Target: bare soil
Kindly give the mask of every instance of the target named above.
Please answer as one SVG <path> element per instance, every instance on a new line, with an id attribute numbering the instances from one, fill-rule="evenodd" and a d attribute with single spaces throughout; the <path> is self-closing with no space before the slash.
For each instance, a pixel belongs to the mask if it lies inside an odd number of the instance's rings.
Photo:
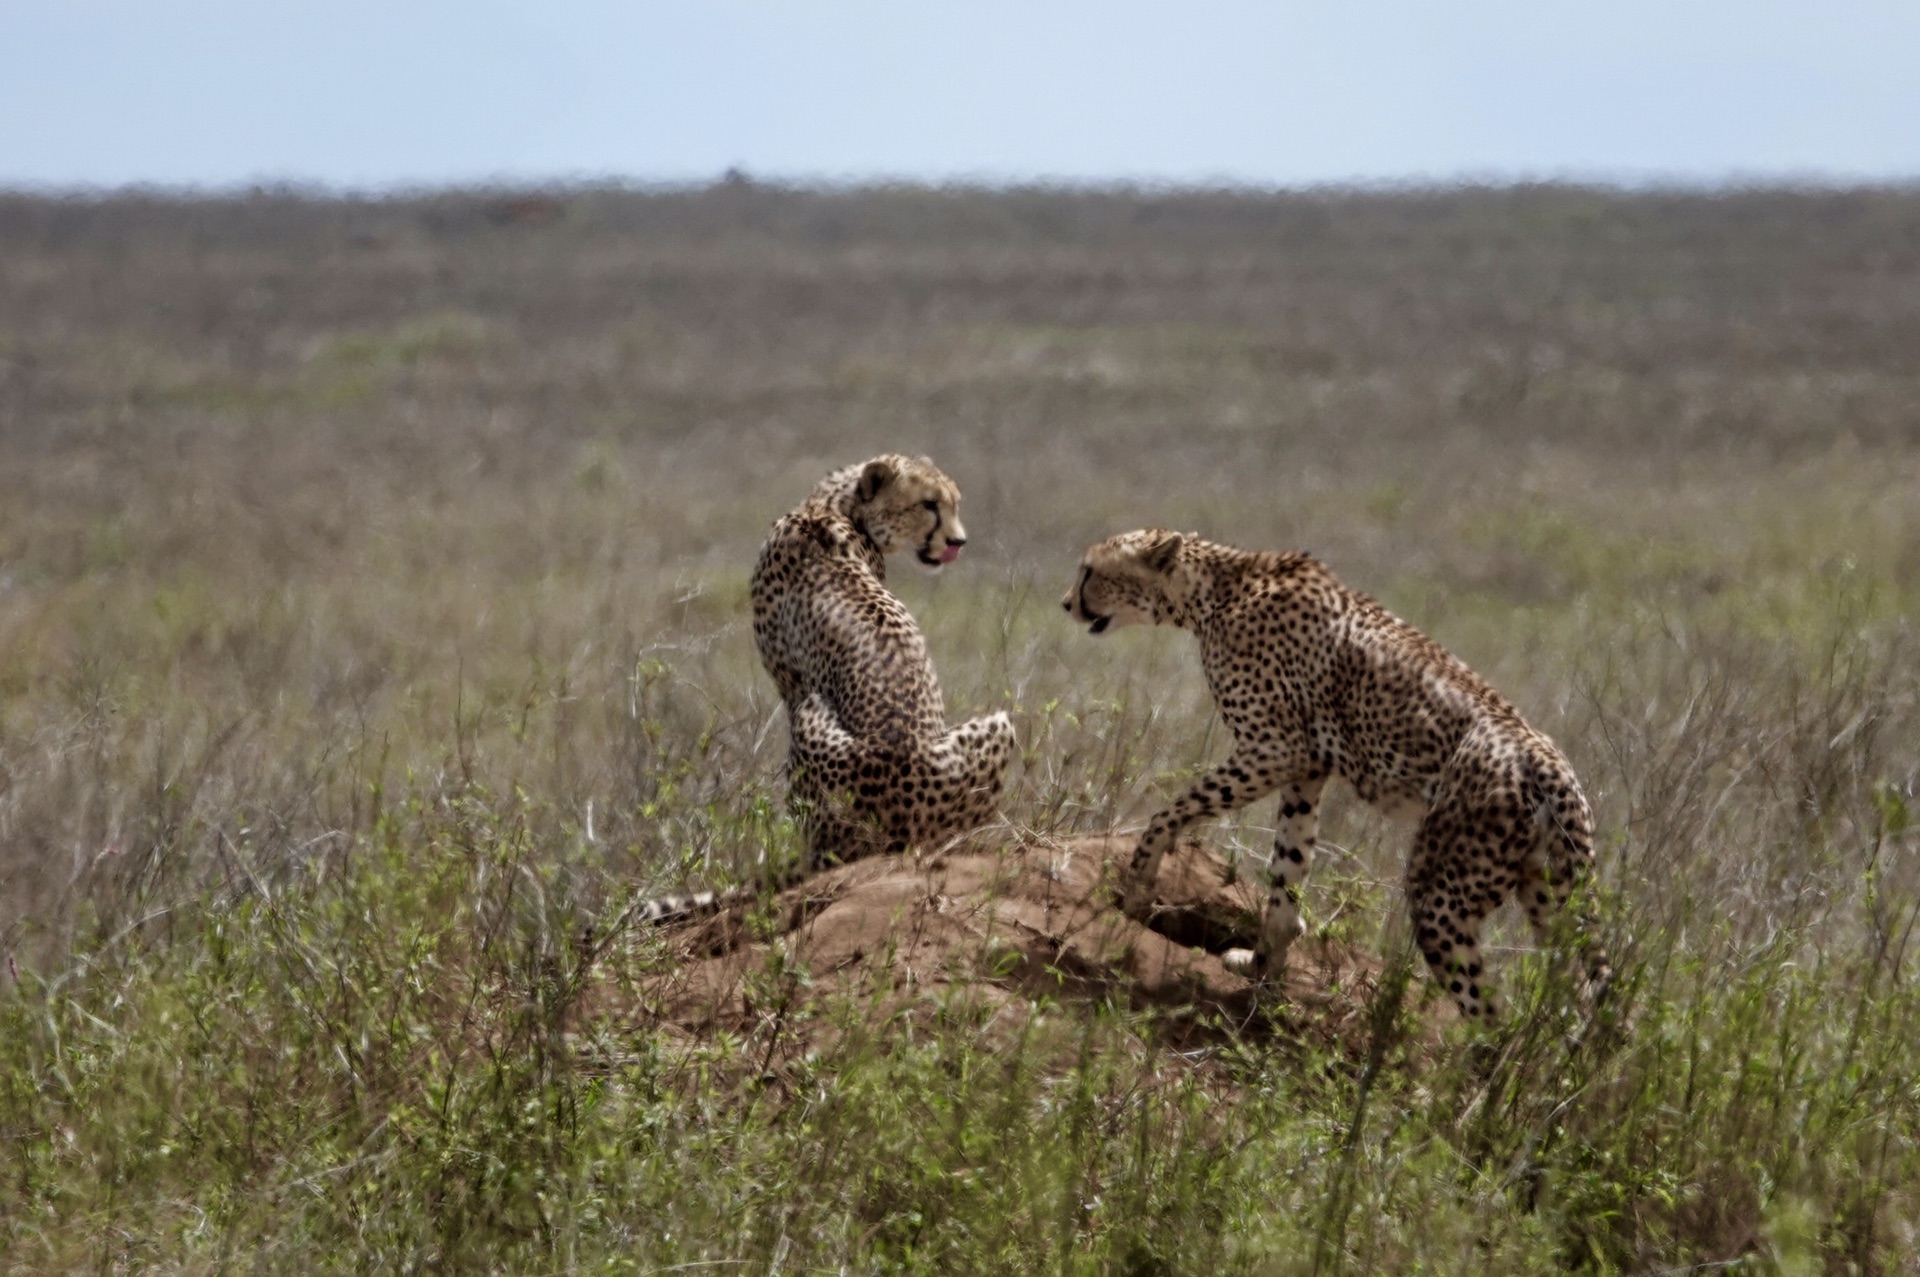
<path id="1" fill-rule="evenodd" d="M 866 1004 L 885 1017 L 930 1018 L 954 1007 L 956 997 L 1013 1027 L 1046 1003 L 1164 1009 L 1158 1023 L 1168 1045 L 1176 1047 L 1234 1037 L 1287 1040 L 1346 1053 L 1363 1047 L 1367 1033 L 1367 1008 L 1382 966 L 1375 954 L 1320 936 L 1295 944 L 1283 983 L 1262 993 L 1222 963 L 1226 950 L 1252 945 L 1261 901 L 1257 885 L 1235 875 L 1222 856 L 1196 844 L 1182 843 L 1161 867 L 1154 911 L 1144 925 L 1117 910 L 1109 886 L 1133 850 L 1133 837 L 1105 836 L 994 842 L 982 838 L 940 855 L 875 858 L 829 869 L 780 894 L 765 912 L 735 911 L 673 928 L 667 939 L 677 956 L 670 971 L 588 1000 L 588 1015 L 640 1016 L 700 1039 L 722 1032 L 762 1036 L 775 1022 L 795 1035 L 789 1049 L 836 1031 L 836 1017 L 815 1014 L 826 1003 Z"/>

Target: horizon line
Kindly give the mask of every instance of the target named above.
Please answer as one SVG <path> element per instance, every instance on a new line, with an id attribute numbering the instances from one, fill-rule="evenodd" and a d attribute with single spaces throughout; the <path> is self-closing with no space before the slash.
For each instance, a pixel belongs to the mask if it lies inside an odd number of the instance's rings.
<path id="1" fill-rule="evenodd" d="M 102 203 L 131 197 L 178 202 L 211 202 L 268 197 L 326 202 L 388 202 L 466 194 L 611 193 L 651 196 L 691 195 L 719 189 L 750 189 L 793 194 L 853 195 L 910 192 L 959 195 L 1055 193 L 1072 195 L 1174 197 L 1204 195 L 1249 198 L 1312 195 L 1415 195 L 1465 191 L 1569 190 L 1611 194 L 1719 195 L 1762 192 L 1811 194 L 1920 192 L 1920 174 L 1873 176 L 1817 171 L 1732 171 L 1714 176 L 1668 171 L 1475 172 L 1365 176 L 1293 182 L 1263 181 L 1232 176 L 1177 178 L 1131 175 L 1104 177 L 975 173 L 953 175 L 757 173 L 742 166 L 730 166 L 711 176 L 653 176 L 608 173 L 504 174 L 455 178 L 353 182 L 275 174 L 208 182 L 191 181 L 57 182 L 0 178 L 0 197 Z"/>

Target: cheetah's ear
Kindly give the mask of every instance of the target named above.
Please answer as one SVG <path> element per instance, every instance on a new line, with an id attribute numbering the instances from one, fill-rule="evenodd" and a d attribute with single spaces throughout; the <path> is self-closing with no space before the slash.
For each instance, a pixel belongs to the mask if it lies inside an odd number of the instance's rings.
<path id="1" fill-rule="evenodd" d="M 886 459 L 876 458 L 865 465 L 856 486 L 856 498 L 862 502 L 871 502 L 881 489 L 896 477 L 896 470 L 893 464 Z"/>
<path id="2" fill-rule="evenodd" d="M 1139 558 L 1142 564 L 1152 571 L 1164 574 L 1170 572 L 1177 562 L 1179 551 L 1183 543 L 1183 536 L 1175 531 L 1162 534 L 1140 551 Z"/>

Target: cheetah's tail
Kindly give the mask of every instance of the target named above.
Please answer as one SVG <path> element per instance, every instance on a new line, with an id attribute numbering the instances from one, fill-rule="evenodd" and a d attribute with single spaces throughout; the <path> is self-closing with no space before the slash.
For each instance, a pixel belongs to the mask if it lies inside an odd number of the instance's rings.
<path id="1" fill-rule="evenodd" d="M 731 905 L 753 898 L 755 894 L 739 886 L 718 891 L 706 891 L 648 898 L 635 903 L 629 912 L 628 921 L 636 926 L 660 926 L 712 915 L 723 911 Z"/>
<path id="2" fill-rule="evenodd" d="M 742 885 L 722 890 L 644 898 L 630 902 L 610 927 L 602 929 L 590 923 L 582 929 L 578 941 L 584 969 L 590 967 L 616 945 L 629 941 L 637 928 L 663 926 L 718 914 L 739 903 L 750 901 L 756 896 L 752 888 Z"/>

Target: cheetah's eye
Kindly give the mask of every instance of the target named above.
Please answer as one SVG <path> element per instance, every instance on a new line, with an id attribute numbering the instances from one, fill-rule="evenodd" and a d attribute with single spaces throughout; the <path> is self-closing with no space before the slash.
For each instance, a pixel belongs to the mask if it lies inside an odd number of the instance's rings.
<path id="1" fill-rule="evenodd" d="M 939 504 L 937 500 L 928 499 L 922 502 L 923 507 L 929 511 L 938 514 L 939 510 Z"/>

